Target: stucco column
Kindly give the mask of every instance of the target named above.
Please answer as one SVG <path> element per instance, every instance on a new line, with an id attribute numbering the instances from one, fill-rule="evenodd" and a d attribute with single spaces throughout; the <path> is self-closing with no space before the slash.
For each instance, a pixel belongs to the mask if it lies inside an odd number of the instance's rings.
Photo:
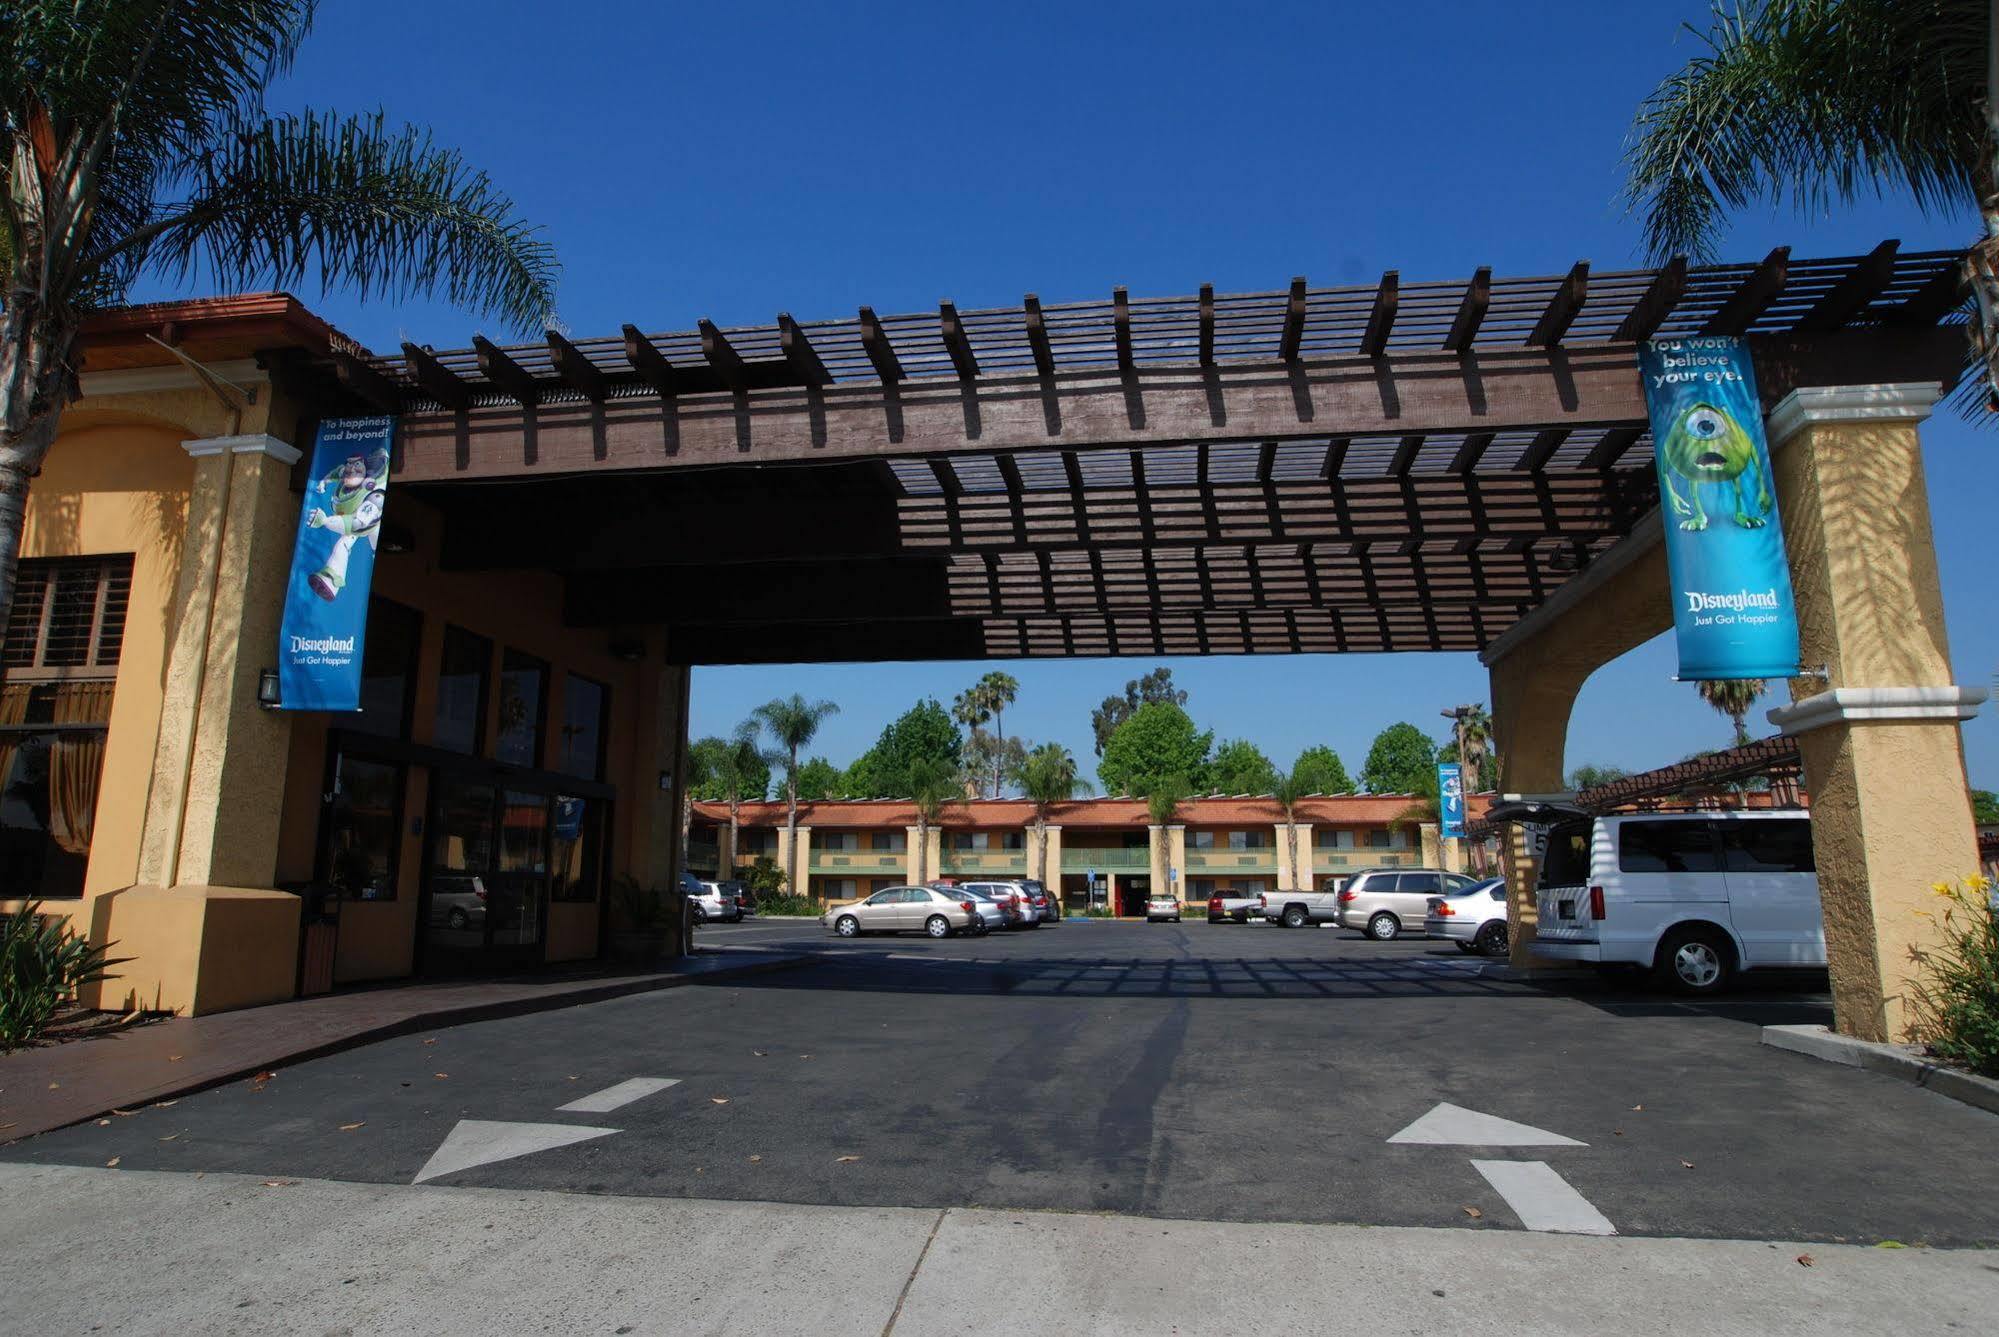
<path id="1" fill-rule="evenodd" d="M 1456 837 L 1441 838 L 1439 843 L 1440 855 L 1440 867 L 1445 871 L 1453 873 L 1462 873 L 1464 869 L 1463 841 Z"/>
<path id="2" fill-rule="evenodd" d="M 1148 826 L 1149 846 L 1149 895 L 1157 896 L 1165 894 L 1168 884 L 1167 871 L 1171 864 L 1170 846 L 1166 826 L 1153 824 Z"/>
<path id="3" fill-rule="evenodd" d="M 785 829 L 781 826 L 777 830 L 777 843 L 780 868 L 786 870 L 788 877 L 792 869 L 796 868 L 796 884 L 788 884 L 786 890 L 789 895 L 810 896 L 811 858 L 811 826 L 801 823 L 796 829 L 797 860 L 794 866 L 791 857 L 791 849 Z"/>
<path id="4" fill-rule="evenodd" d="M 1912 1018 L 1910 992 L 1917 975 L 1910 951 L 1938 943 L 1930 885 L 1965 877 L 1979 866 L 1959 729 L 1986 693 L 1953 685 L 1917 426 L 1939 393 L 1935 384 L 1798 389 L 1770 413 L 1770 437 L 1799 617 L 1802 662 L 1827 674 L 1790 680 L 1791 705 L 1769 711 L 1770 720 L 1798 739 L 1807 780 L 1837 1029 L 1875 1042 L 1905 1039 Z"/>
<path id="5" fill-rule="evenodd" d="M 926 843 L 917 826 L 907 827 L 905 880 L 914 885 L 936 880 L 942 876 L 942 827 L 932 825 L 929 830 Z M 918 871 L 917 854 L 920 849 L 925 850 L 923 870 Z"/>
<path id="6" fill-rule="evenodd" d="M 1276 842 L 1276 889 L 1312 889 L 1314 885 L 1314 871 L 1313 826 L 1309 823 L 1288 824 L 1279 821 L 1274 828 L 1274 838 Z M 1291 831 L 1295 831 L 1297 850 L 1297 867 L 1293 867 L 1291 856 Z"/>
<path id="7" fill-rule="evenodd" d="M 687 861 L 681 845 L 681 812 L 686 775 L 687 731 L 691 670 L 685 665 L 665 663 L 652 675 L 653 689 L 640 704 L 641 735 L 652 738 L 652 747 L 635 748 L 631 774 L 625 782 L 625 792 L 637 806 L 632 873 L 644 886 L 674 886 Z M 729 860 L 718 861 L 717 880 L 732 877 Z M 717 845 L 726 844 L 726 827 Z"/>
<path id="8" fill-rule="evenodd" d="M 1060 902 L 1062 883 L 1062 827 L 1058 824 L 1049 824 L 1044 828 L 1046 846 L 1044 863 L 1036 830 L 1031 825 L 1026 832 L 1028 876 L 1039 878 L 1052 896 Z"/>
<path id="9" fill-rule="evenodd" d="M 1441 849 L 1438 823 L 1419 823 L 1419 841 L 1420 863 L 1422 867 L 1435 869 L 1441 867 Z"/>

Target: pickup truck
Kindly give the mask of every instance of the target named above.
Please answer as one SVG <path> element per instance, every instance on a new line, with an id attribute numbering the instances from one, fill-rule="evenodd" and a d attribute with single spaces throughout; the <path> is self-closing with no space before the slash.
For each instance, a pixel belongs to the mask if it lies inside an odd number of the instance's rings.
<path id="1" fill-rule="evenodd" d="M 1262 894 L 1258 899 L 1261 912 L 1266 919 L 1279 923 L 1288 928 L 1298 928 L 1306 925 L 1335 922 L 1338 911 L 1338 893 L 1332 890 L 1291 889 Z"/>
<path id="2" fill-rule="evenodd" d="M 1262 917 L 1261 897 L 1256 894 L 1230 890 L 1217 892 L 1207 900 L 1207 919 L 1209 923 L 1228 921 L 1247 924 L 1252 917 Z"/>

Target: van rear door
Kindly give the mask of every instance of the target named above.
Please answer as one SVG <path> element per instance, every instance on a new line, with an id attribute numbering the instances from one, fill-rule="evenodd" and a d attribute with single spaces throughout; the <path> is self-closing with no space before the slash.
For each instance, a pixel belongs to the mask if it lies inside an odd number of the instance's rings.
<path id="1" fill-rule="evenodd" d="M 1596 922 L 1590 917 L 1587 897 L 1592 865 L 1592 842 L 1596 822 L 1588 817 L 1559 822 L 1549 830 L 1541 863 L 1537 888 L 1538 918 L 1536 936 L 1558 941 L 1595 942 Z"/>

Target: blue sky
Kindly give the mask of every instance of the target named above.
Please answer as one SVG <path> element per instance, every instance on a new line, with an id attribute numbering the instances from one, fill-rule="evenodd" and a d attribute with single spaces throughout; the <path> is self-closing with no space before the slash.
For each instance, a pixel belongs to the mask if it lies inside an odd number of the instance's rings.
<path id="1" fill-rule="evenodd" d="M 1637 102 L 1697 47 L 1678 25 L 1705 16 L 1706 4 L 1189 5 L 1100 3 L 667 5 L 607 0 L 561 13 L 511 0 L 350 0 L 323 8 L 317 33 L 275 102 L 369 109 L 425 124 L 489 171 L 557 244 L 565 264 L 560 316 L 574 333 L 769 321 L 779 309 L 807 318 L 930 308 L 943 296 L 969 306 L 1101 296 L 1123 283 L 1136 295 L 1280 287 L 1298 272 L 1319 283 L 1365 283 L 1392 266 L 1408 281 L 1461 276 L 1486 263 L 1502 273 L 1558 273 L 1582 257 L 1605 269 L 1636 263 L 1638 230 L 1615 203 L 1623 142 Z M 1487 697 L 1486 676 L 1472 655 L 1168 660 L 1203 725 L 1252 739 L 1283 763 L 1309 742 L 1331 742 L 1355 770 L 1374 732 L 1401 718 L 1440 735 L 1442 706 Z M 1995 432 L 1943 416 L 1926 429 L 1930 489 L 1958 681 L 1991 685 L 1999 653 L 1990 563 Z M 926 664 L 701 670 L 695 681 L 695 730 L 722 732 L 761 700 L 795 690 L 841 703 L 822 750 L 844 764 L 918 696 L 951 697 L 986 665 Z M 1570 759 L 1645 767 L 1726 742 L 1727 724 L 1672 680 L 1672 646 L 1663 638 L 1603 670 L 1586 686 L 1570 731 Z M 1893 235 L 1911 249 L 1960 244 L 1974 234 L 1969 218 L 1926 218 L 1904 204 L 1869 204 L 1820 219 L 1760 208 L 1736 219 L 1728 254 L 1749 259 L 1788 242 L 1798 255 L 1858 253 Z M 1063 742 L 1090 758 L 1089 708 L 1152 665 L 1147 660 L 1008 664 L 1023 685 L 1008 731 Z M 436 303 L 371 304 L 304 291 L 315 308 L 370 347 L 392 349 L 400 338 L 463 347 L 482 322 Z M 1999 727 L 1991 706 L 1965 729 L 1973 783 L 1999 789 Z"/>

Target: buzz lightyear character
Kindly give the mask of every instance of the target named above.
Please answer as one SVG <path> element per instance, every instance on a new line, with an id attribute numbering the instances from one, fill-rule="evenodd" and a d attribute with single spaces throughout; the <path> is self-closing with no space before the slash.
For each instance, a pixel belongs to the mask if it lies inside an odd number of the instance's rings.
<path id="1" fill-rule="evenodd" d="M 377 449 L 369 457 L 351 456 L 315 485 L 321 497 L 330 497 L 327 508 L 313 507 L 306 516 L 307 527 L 327 529 L 337 535 L 324 566 L 308 578 L 309 587 L 324 601 L 334 601 L 344 586 L 351 550 L 357 541 L 366 540 L 372 552 L 377 543 L 389 463 L 387 450 Z"/>

